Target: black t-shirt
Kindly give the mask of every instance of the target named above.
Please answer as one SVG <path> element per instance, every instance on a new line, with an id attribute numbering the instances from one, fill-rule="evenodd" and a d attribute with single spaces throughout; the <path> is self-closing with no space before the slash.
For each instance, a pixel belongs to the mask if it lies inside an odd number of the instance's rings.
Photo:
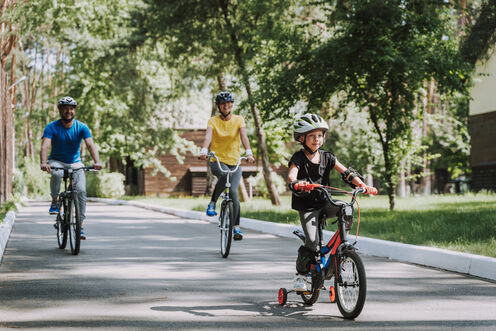
<path id="1" fill-rule="evenodd" d="M 333 153 L 319 150 L 320 156 L 320 164 L 311 163 L 305 155 L 303 149 L 293 154 L 288 164 L 289 168 L 293 162 L 298 169 L 297 179 L 313 183 L 325 185 L 330 185 L 330 171 L 334 168 L 336 161 L 336 157 Z M 292 208 L 298 211 L 320 209 L 325 205 L 325 198 L 322 197 L 322 192 L 315 190 L 305 195 L 297 195 L 293 192 L 292 199 Z"/>

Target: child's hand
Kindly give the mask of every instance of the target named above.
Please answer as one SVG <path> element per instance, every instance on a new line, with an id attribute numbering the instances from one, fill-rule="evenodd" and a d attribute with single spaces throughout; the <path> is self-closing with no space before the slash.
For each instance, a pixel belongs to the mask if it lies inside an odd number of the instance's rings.
<path id="1" fill-rule="evenodd" d="M 364 185 L 360 186 L 360 187 L 364 188 L 365 191 L 364 194 L 376 195 L 378 192 L 378 191 L 375 187 Z"/>

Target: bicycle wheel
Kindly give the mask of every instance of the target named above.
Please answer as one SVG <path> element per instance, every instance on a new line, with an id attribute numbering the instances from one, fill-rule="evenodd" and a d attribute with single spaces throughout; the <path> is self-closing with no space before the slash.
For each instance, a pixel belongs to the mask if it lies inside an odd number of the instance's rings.
<path id="1" fill-rule="evenodd" d="M 313 273 L 312 271 L 311 282 L 311 291 L 304 292 L 300 292 L 300 295 L 305 304 L 310 306 L 314 304 L 318 299 L 320 294 L 320 288 L 321 290 L 323 284 L 322 283 L 319 273 L 314 271 Z"/>
<path id="2" fill-rule="evenodd" d="M 366 278 L 365 269 L 362 260 L 354 250 L 344 250 L 339 258 L 340 270 L 339 276 L 335 278 L 335 287 L 336 301 L 339 309 L 343 316 L 348 319 L 354 319 L 360 314 L 364 305 L 366 297 Z"/>
<path id="3" fill-rule="evenodd" d="M 61 202 L 59 212 L 57 215 L 56 219 L 57 233 L 57 238 L 58 246 L 60 249 L 64 249 L 66 247 L 67 241 L 68 232 L 65 220 L 64 218 L 66 214 L 65 205 L 63 201 Z"/>
<path id="4" fill-rule="evenodd" d="M 69 232 L 71 251 L 72 255 L 78 255 L 80 248 L 80 240 L 81 224 L 79 214 L 79 208 L 77 204 L 74 199 L 69 199 Z"/>
<path id="5" fill-rule="evenodd" d="M 232 220 L 233 216 L 233 205 L 232 201 L 223 201 L 222 203 L 220 217 L 220 238 L 221 254 L 224 259 L 229 255 L 232 238 L 233 224 Z"/>

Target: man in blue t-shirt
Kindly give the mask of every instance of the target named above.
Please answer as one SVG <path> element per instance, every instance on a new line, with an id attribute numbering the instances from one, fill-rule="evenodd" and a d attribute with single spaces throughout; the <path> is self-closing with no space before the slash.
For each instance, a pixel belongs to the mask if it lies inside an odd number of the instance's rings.
<path id="1" fill-rule="evenodd" d="M 50 123 L 46 126 L 43 135 L 40 157 L 41 161 L 41 170 L 52 173 L 51 182 L 51 192 L 52 202 L 49 211 L 50 214 L 58 214 L 58 205 L 57 200 L 63 175 L 63 170 L 56 170 L 52 171 L 51 167 L 66 167 L 79 168 L 85 166 L 81 161 L 80 150 L 80 146 L 83 139 L 94 162 L 94 169 L 98 170 L 102 169 L 99 157 L 89 129 L 87 125 L 75 119 L 75 115 L 77 103 L 73 98 L 66 96 L 58 101 L 58 107 L 60 115 L 60 119 Z M 75 188 L 78 192 L 78 199 L 80 212 L 81 222 L 85 219 L 86 199 L 86 181 L 84 171 L 78 171 L 74 173 L 74 184 Z M 86 239 L 86 235 L 81 227 L 81 239 Z M 48 152 L 51 145 L 51 151 L 48 157 Z"/>

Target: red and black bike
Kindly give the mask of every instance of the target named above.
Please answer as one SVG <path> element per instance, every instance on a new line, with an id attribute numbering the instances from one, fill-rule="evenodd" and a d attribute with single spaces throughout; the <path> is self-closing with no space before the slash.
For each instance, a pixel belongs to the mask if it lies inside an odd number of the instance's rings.
<path id="1" fill-rule="evenodd" d="M 361 313 L 366 299 L 367 283 L 364 265 L 361 258 L 357 253 L 356 242 L 352 244 L 348 242 L 347 223 L 350 228 L 353 221 L 357 193 L 373 193 L 377 192 L 367 192 L 367 188 L 358 188 L 350 192 L 340 190 L 318 184 L 309 184 L 305 185 L 295 184 L 295 189 L 308 191 L 313 190 L 320 190 L 331 204 L 339 208 L 337 223 L 338 228 L 328 243 L 324 245 L 322 238 L 323 229 L 326 224 L 326 214 L 320 214 L 318 225 L 319 243 L 315 258 L 316 263 L 311 265 L 311 270 L 307 277 L 307 282 L 310 290 L 304 292 L 279 288 L 278 301 L 281 306 L 286 303 L 288 293 L 295 292 L 300 295 L 304 302 L 308 305 L 313 305 L 317 300 L 321 291 L 324 287 L 324 281 L 334 279 L 333 285 L 329 286 L 329 296 L 332 303 L 336 302 L 342 315 L 348 319 L 354 319 Z M 337 192 L 344 192 L 352 196 L 351 203 L 333 199 L 330 195 Z M 300 230 L 292 232 L 305 242 L 305 236 Z M 358 215 L 357 234 L 360 216 L 358 206 Z"/>

